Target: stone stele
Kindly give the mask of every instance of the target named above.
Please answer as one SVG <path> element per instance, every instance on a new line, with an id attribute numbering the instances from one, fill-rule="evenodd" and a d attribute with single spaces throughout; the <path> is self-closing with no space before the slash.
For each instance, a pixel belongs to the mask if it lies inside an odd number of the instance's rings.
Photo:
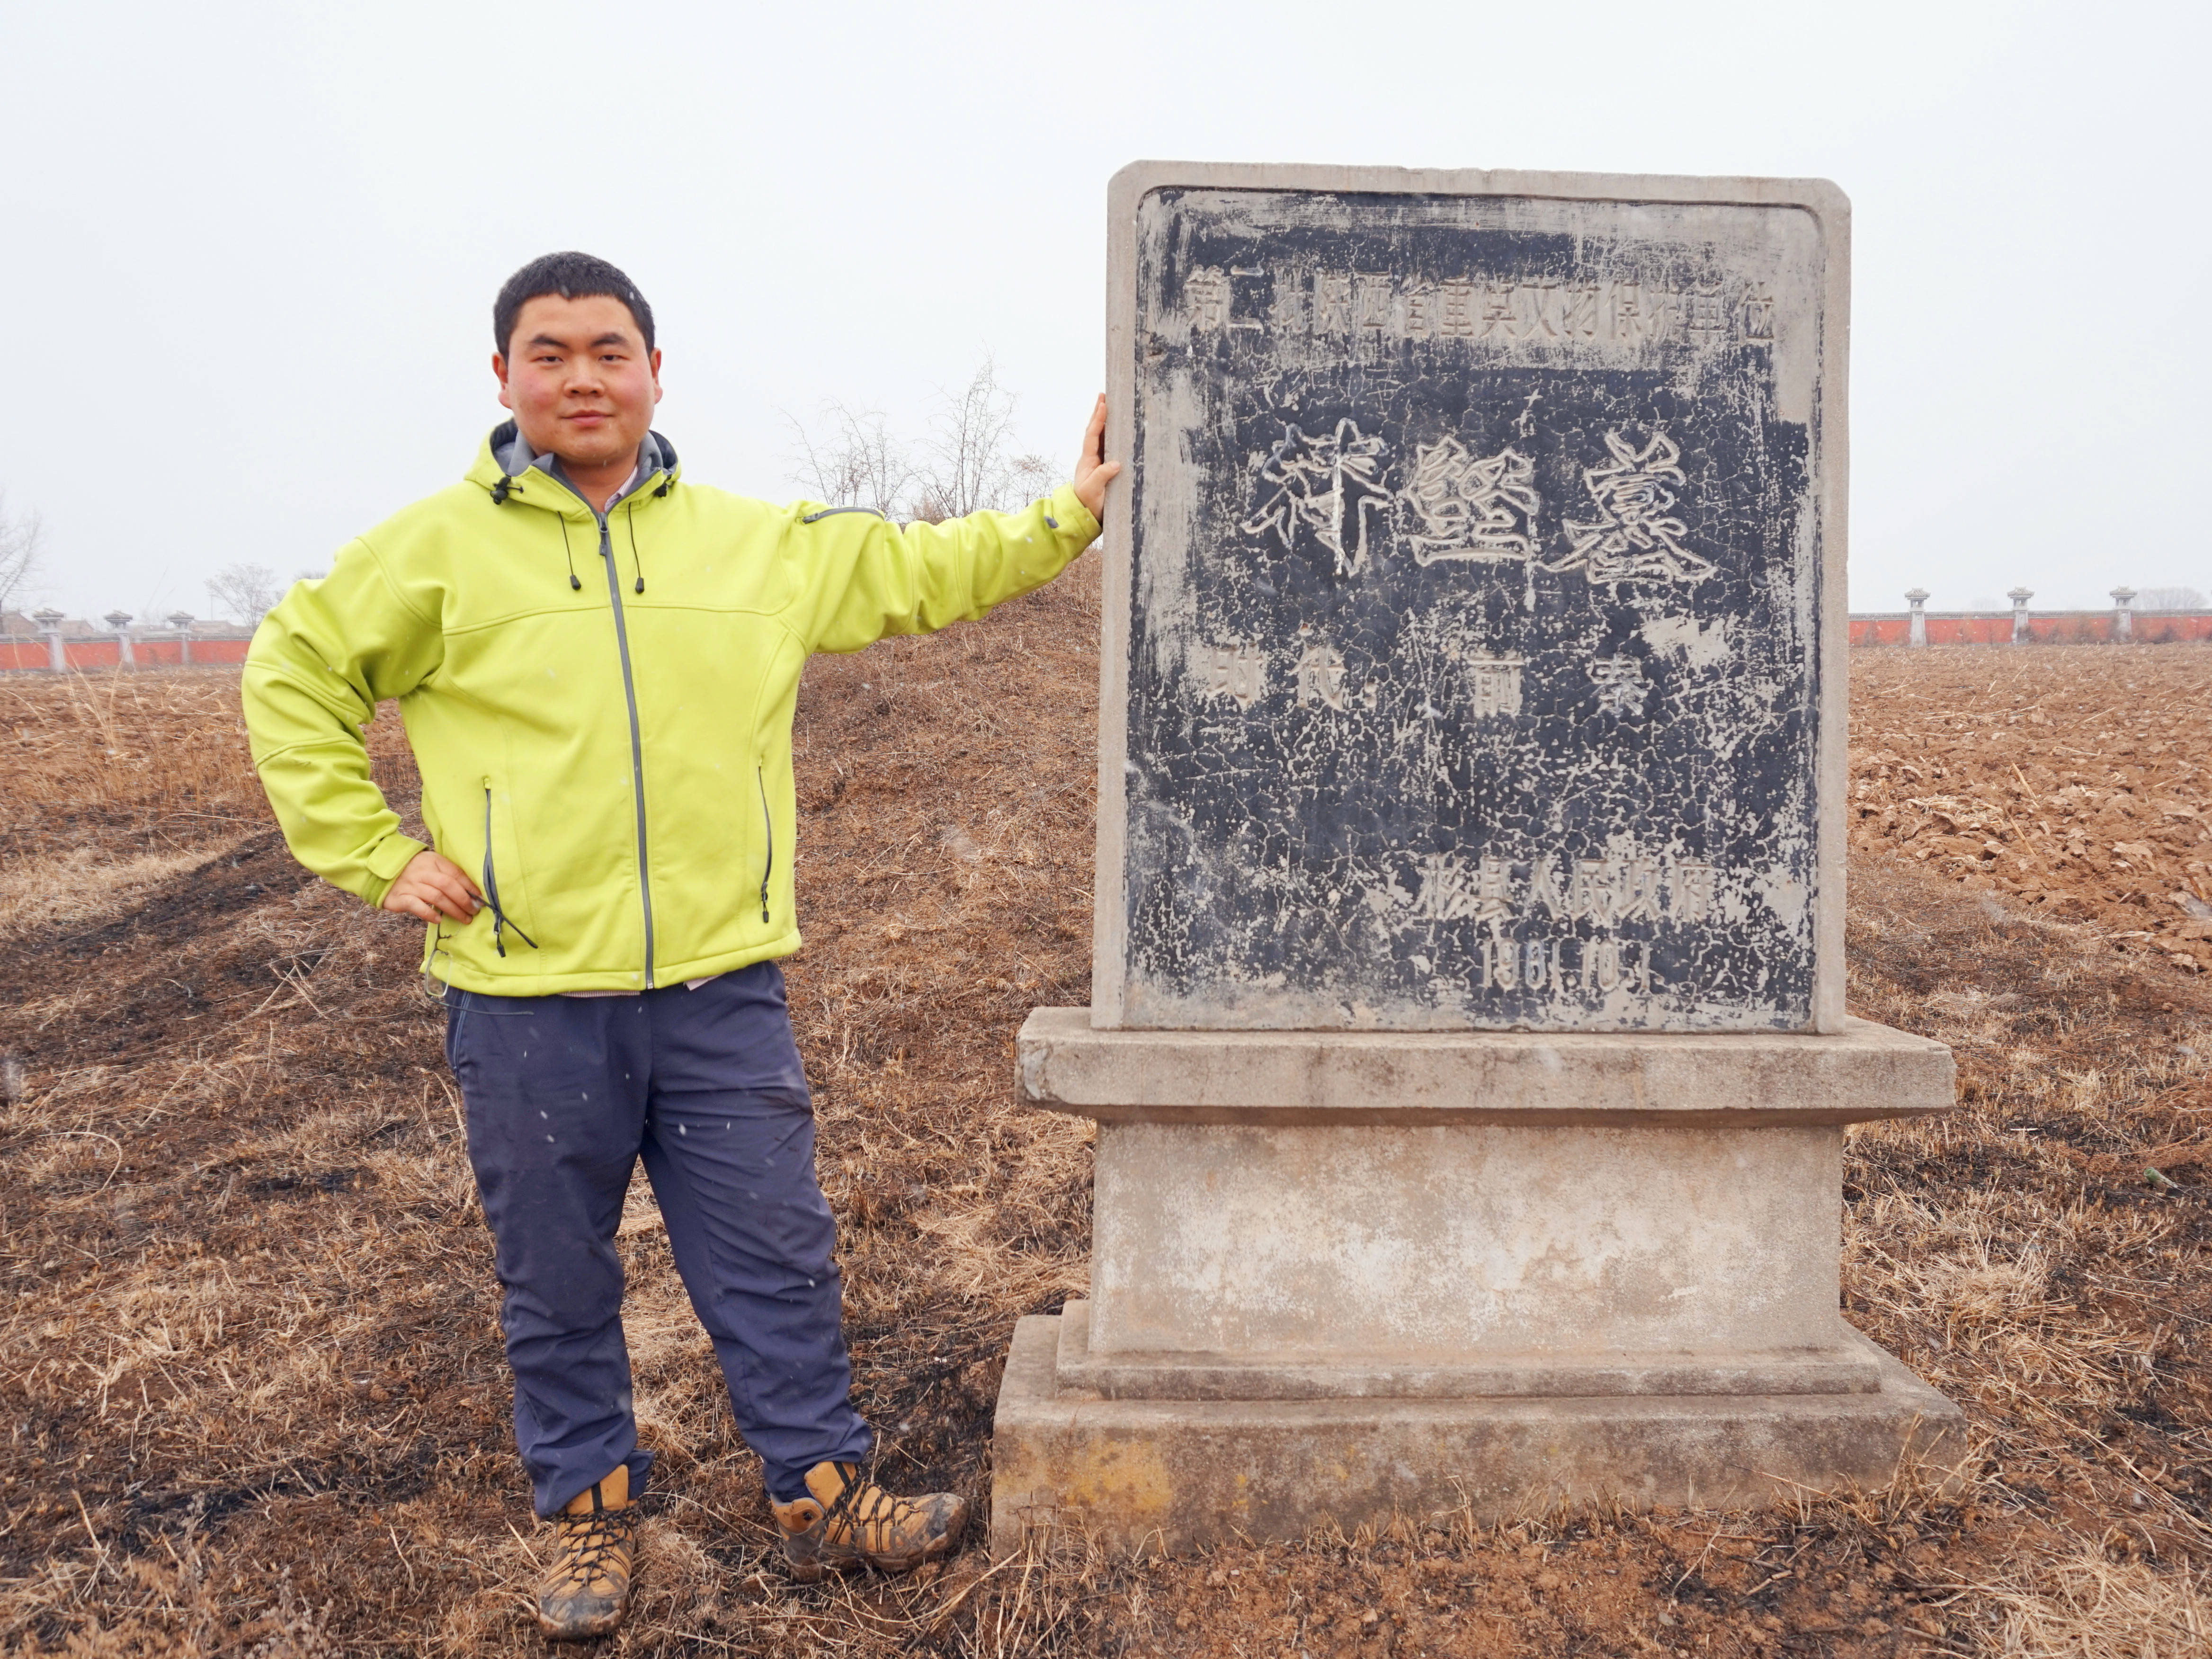
<path id="1" fill-rule="evenodd" d="M 1103 1024 L 1158 1027 L 1793 1030 L 1834 1029 L 1846 618 L 1842 582 L 1843 200 L 1826 185 L 1203 167 L 1121 174 L 1113 222 L 1112 438 L 1131 470 L 1110 508 L 1093 1008 Z"/>
<path id="2" fill-rule="evenodd" d="M 1841 1145 L 1848 1123 L 1949 1110 L 1954 1066 L 1943 1046 L 1844 1016 L 1841 988 L 1848 203 L 1825 181 L 1137 163 L 1109 189 L 1109 450 L 1130 464 L 1108 504 L 1093 1006 L 1035 1011 L 1018 1044 L 1024 1097 L 1097 1121 L 1091 1296 L 1018 1325 L 994 1422 L 994 1547 L 1045 1526 L 1161 1550 L 1463 1510 L 1485 1517 L 1567 1501 L 1738 1504 L 1890 1480 L 1909 1464 L 1944 1482 L 1965 1450 L 1961 1414 L 1840 1317 Z"/>

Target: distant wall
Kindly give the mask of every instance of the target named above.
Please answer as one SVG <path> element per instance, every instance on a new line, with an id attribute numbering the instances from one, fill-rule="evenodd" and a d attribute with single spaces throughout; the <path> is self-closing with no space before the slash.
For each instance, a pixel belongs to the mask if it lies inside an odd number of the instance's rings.
<path id="1" fill-rule="evenodd" d="M 2008 644 L 2013 641 L 2013 622 L 2010 614 L 1926 614 L 1926 639 L 1929 646 L 1966 644 Z M 2114 613 L 2106 611 L 2030 613 L 2027 631 L 2032 641 L 2057 643 L 2110 642 L 2114 637 Z M 2212 614 L 2136 612 L 2132 619 L 2132 638 L 2135 644 L 2212 640 Z M 1854 645 L 1904 645 L 1909 643 L 1910 612 L 1853 616 L 1850 620 L 1850 642 Z"/>
<path id="2" fill-rule="evenodd" d="M 71 669 L 112 669 L 119 665 L 120 648 L 117 639 L 112 637 L 64 641 L 64 659 Z M 50 665 L 49 646 L 44 639 L 27 641 L 19 638 L 0 641 L 0 670 L 46 670 Z M 252 641 L 245 638 L 196 639 L 191 643 L 193 666 L 243 663 Z M 180 665 L 182 659 L 182 641 L 173 639 L 134 641 L 135 665 L 143 668 Z"/>

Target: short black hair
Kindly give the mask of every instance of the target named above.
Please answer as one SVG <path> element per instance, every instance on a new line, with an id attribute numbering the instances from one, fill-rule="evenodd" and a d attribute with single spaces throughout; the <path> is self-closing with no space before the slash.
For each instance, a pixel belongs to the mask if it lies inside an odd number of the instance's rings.
<path id="1" fill-rule="evenodd" d="M 566 300 L 597 296 L 614 297 L 626 305 L 641 333 L 647 351 L 656 348 L 653 310 L 628 276 L 612 264 L 584 252 L 570 251 L 544 254 L 526 264 L 506 281 L 495 301 L 494 320 L 496 347 L 502 357 L 510 355 L 511 338 L 521 309 L 531 299 L 555 295 Z"/>

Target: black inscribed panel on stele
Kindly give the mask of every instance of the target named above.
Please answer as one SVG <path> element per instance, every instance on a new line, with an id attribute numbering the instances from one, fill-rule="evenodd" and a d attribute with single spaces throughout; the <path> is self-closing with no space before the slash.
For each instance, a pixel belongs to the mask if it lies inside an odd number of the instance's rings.
<path id="1" fill-rule="evenodd" d="M 1125 720 L 1109 954 L 1121 1023 L 1136 1026 L 1700 1031 L 1808 1030 L 1814 985 L 1823 551 L 1817 469 L 1822 247 L 1817 219 L 1788 208 L 1171 187 L 1143 197 L 1134 228 L 1133 459 L 1122 660 Z"/>

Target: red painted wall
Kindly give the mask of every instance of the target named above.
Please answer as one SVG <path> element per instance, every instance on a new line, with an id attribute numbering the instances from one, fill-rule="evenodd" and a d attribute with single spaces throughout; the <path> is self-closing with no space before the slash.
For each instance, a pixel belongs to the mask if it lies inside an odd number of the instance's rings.
<path id="1" fill-rule="evenodd" d="M 2111 611 L 2030 614 L 2027 623 L 2031 640 L 2055 643 L 2102 642 L 2113 639 L 2113 617 Z M 1930 614 L 1925 620 L 1928 645 L 2011 643 L 2013 636 L 2011 616 L 1944 616 Z M 2212 614 L 2138 613 L 2133 618 L 2132 640 L 2138 644 L 2212 640 Z M 1902 645 L 1910 642 L 1910 621 L 1907 616 L 1853 617 L 1850 624 L 1852 645 Z"/>
<path id="2" fill-rule="evenodd" d="M 64 641 L 64 656 L 70 668 L 82 670 L 113 669 L 119 665 L 119 645 L 114 638 Z M 47 641 L 17 640 L 0 641 L 0 670 L 46 670 L 51 663 Z M 240 638 L 195 640 L 192 643 L 192 665 L 237 665 L 245 661 L 251 641 Z M 180 641 L 163 640 L 134 641 L 134 654 L 138 668 L 177 666 L 181 661 Z"/>

